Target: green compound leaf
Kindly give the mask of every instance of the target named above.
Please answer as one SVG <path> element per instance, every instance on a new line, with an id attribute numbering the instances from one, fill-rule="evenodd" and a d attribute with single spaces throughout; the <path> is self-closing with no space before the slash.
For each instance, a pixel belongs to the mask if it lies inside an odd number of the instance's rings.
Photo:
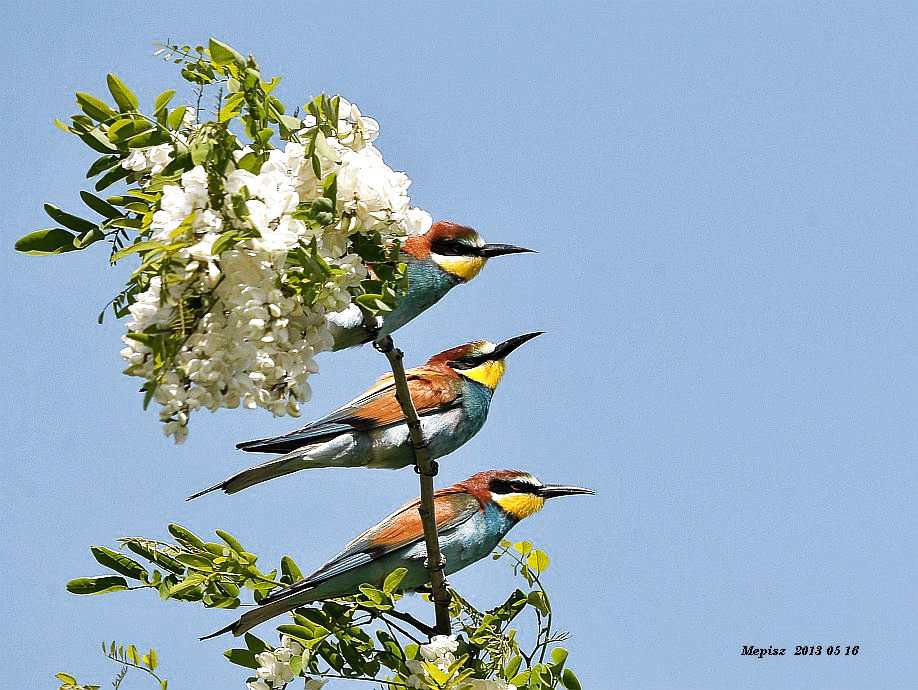
<path id="1" fill-rule="evenodd" d="M 130 578 L 138 580 L 145 580 L 148 574 L 145 568 L 139 563 L 125 555 L 101 546 L 91 546 L 91 552 L 96 560 L 102 565 Z"/>
<path id="2" fill-rule="evenodd" d="M 527 601 L 531 606 L 535 607 L 538 611 L 544 615 L 548 615 L 550 612 L 550 606 L 542 591 L 531 591 L 527 597 Z"/>
<path id="3" fill-rule="evenodd" d="M 240 542 L 223 530 L 215 530 L 216 535 L 231 549 L 238 554 L 246 553 Z"/>
<path id="4" fill-rule="evenodd" d="M 224 655 L 230 662 L 247 668 L 256 669 L 259 665 L 255 658 L 256 653 L 248 649 L 231 649 L 224 652 Z"/>
<path id="5" fill-rule="evenodd" d="M 217 66 L 224 66 L 234 64 L 241 69 L 245 67 L 245 60 L 241 54 L 228 45 L 216 39 L 211 38 L 209 44 L 209 50 L 213 64 Z"/>
<path id="6" fill-rule="evenodd" d="M 123 248 L 112 255 L 111 262 L 114 263 L 133 253 L 146 251 L 154 249 L 165 249 L 161 242 L 154 240 L 148 240 L 146 241 L 136 242 L 136 243 Z"/>
<path id="7" fill-rule="evenodd" d="M 523 542 L 518 542 L 513 545 L 514 549 L 523 555 L 529 554 L 532 550 L 532 543 L 527 541 L 521 541 Z"/>
<path id="8" fill-rule="evenodd" d="M 51 218 L 65 227 L 80 233 L 84 233 L 92 230 L 98 227 L 96 224 L 68 213 L 64 212 L 52 204 L 46 203 L 44 206 L 45 211 Z"/>
<path id="9" fill-rule="evenodd" d="M 75 250 L 81 248 L 73 245 L 78 236 L 61 228 L 50 228 L 33 232 L 21 238 L 15 243 L 14 248 L 18 251 L 26 254 L 38 256 L 52 255 Z"/>
<path id="10" fill-rule="evenodd" d="M 116 116 L 116 112 L 109 106 L 105 103 L 92 95 L 78 92 L 76 95 L 77 103 L 86 115 L 93 119 L 101 122 L 106 121 Z"/>
<path id="11" fill-rule="evenodd" d="M 130 540 L 125 542 L 128 549 L 145 558 L 174 574 L 182 575 L 186 572 L 186 567 L 174 558 L 153 547 L 148 546 L 145 544 Z"/>
<path id="12" fill-rule="evenodd" d="M 107 134 L 109 141 L 117 145 L 125 145 L 134 137 L 144 132 L 148 131 L 153 127 L 150 123 L 144 120 L 140 120 L 126 117 L 118 120 L 109 127 Z"/>
<path id="13" fill-rule="evenodd" d="M 86 191 L 81 191 L 80 195 L 85 204 L 98 213 L 106 218 L 111 219 L 122 217 L 124 214 L 119 211 L 107 202 L 96 196 Z"/>
<path id="14" fill-rule="evenodd" d="M 168 594 L 172 597 L 194 601 L 200 600 L 203 595 L 198 587 L 205 579 L 204 575 L 192 574 L 182 582 L 178 583 L 170 588 Z"/>
<path id="15" fill-rule="evenodd" d="M 504 670 L 504 678 L 512 678 L 516 676 L 518 672 L 523 660 L 521 656 L 514 656 L 508 663 Z"/>
<path id="16" fill-rule="evenodd" d="M 290 556 L 285 555 L 281 561 L 281 572 L 282 574 L 281 581 L 287 584 L 292 584 L 303 579 L 303 576 L 300 570 L 294 561 Z"/>
<path id="17" fill-rule="evenodd" d="M 107 74 L 107 84 L 110 92 L 119 108 L 122 112 L 135 110 L 139 103 L 137 98 L 119 78 L 113 74 Z"/>
<path id="18" fill-rule="evenodd" d="M 74 247 L 78 249 L 82 249 L 93 243 L 105 238 L 104 232 L 97 228 L 93 228 L 77 237 L 74 241 Z"/>
<path id="19" fill-rule="evenodd" d="M 561 685 L 567 690 L 582 690 L 581 685 L 575 674 L 569 668 L 565 668 L 561 676 Z"/>
<path id="20" fill-rule="evenodd" d="M 187 106 L 179 106 L 170 113 L 167 119 L 167 123 L 170 129 L 177 130 L 182 125 Z"/>
<path id="21" fill-rule="evenodd" d="M 549 557 L 543 550 L 533 550 L 528 556 L 527 563 L 531 569 L 538 573 L 545 571 L 549 565 Z"/>
<path id="22" fill-rule="evenodd" d="M 271 651 L 273 648 L 261 639 L 250 633 L 245 633 L 244 638 L 247 648 L 255 654 L 258 654 L 265 651 Z"/>
<path id="23" fill-rule="evenodd" d="M 285 624 L 277 627 L 278 632 L 292 638 L 305 644 L 317 637 L 313 630 L 301 625 Z"/>
<path id="24" fill-rule="evenodd" d="M 145 666 L 151 670 L 155 670 L 158 664 L 157 654 L 155 650 L 151 648 L 148 654 L 142 657 L 142 661 Z"/>
<path id="25" fill-rule="evenodd" d="M 106 155 L 98 159 L 91 165 L 86 174 L 86 178 L 91 178 L 105 171 L 110 169 L 116 165 L 122 160 L 122 156 L 118 155 Z"/>
<path id="26" fill-rule="evenodd" d="M 168 526 L 168 530 L 173 537 L 182 544 L 192 548 L 204 549 L 204 542 L 192 532 L 181 526 L 171 522 Z"/>
<path id="27" fill-rule="evenodd" d="M 98 191 L 105 189 L 115 183 L 131 174 L 131 171 L 119 165 L 112 168 L 102 177 L 95 183 L 94 188 Z"/>
<path id="28" fill-rule="evenodd" d="M 169 136 L 164 132 L 158 129 L 151 129 L 130 138 L 127 142 L 128 148 L 143 148 L 163 144 L 169 142 Z"/>
<path id="29" fill-rule="evenodd" d="M 162 93 L 156 98 L 154 106 L 154 114 L 159 114 L 169 103 L 176 92 L 175 90 L 169 90 Z"/>
<path id="30" fill-rule="evenodd" d="M 203 572 L 210 572 L 214 571 L 214 566 L 211 560 L 204 556 L 196 554 L 180 554 L 176 556 L 176 560 L 191 569 Z"/>
<path id="31" fill-rule="evenodd" d="M 389 594 L 393 593 L 397 588 L 406 574 L 407 574 L 407 568 L 398 568 L 388 575 L 385 579 L 383 586 L 383 591 Z"/>
<path id="32" fill-rule="evenodd" d="M 559 668 L 563 666 L 567 659 L 569 654 L 567 649 L 561 647 L 557 647 L 551 651 L 551 657 L 556 667 Z"/>
<path id="33" fill-rule="evenodd" d="M 128 585 L 125 579 L 119 576 L 101 576 L 97 577 L 79 578 L 67 583 L 66 587 L 69 592 L 80 595 L 89 595 L 124 590 L 128 589 Z"/>
<path id="34" fill-rule="evenodd" d="M 97 152 L 105 154 L 116 153 L 119 149 L 111 143 L 107 136 L 101 132 L 98 128 L 92 128 L 78 135 L 81 140 L 91 148 Z"/>

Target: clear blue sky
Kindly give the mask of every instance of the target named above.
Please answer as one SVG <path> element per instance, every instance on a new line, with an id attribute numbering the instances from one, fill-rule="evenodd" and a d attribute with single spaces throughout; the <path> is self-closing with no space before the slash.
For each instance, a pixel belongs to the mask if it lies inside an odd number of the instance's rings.
<path id="1" fill-rule="evenodd" d="M 245 672 L 223 660 L 224 640 L 198 644 L 197 637 L 228 622 L 231 614 L 158 601 L 146 591 L 79 599 L 64 592 L 67 579 L 100 572 L 87 548 L 126 535 L 162 536 L 169 520 L 198 530 L 226 529 L 271 563 L 289 552 L 307 569 L 418 491 L 410 471 L 315 471 L 230 496 L 212 495 L 189 504 L 183 498 L 246 464 L 234 442 L 294 429 L 297 422 L 260 411 L 198 415 L 183 447 L 164 439 L 154 412 L 142 412 L 137 380 L 120 376 L 120 323 L 94 321 L 125 275 L 104 267 L 104 250 L 54 258 L 19 257 L 10 251 L 15 237 L 48 224 L 42 202 L 75 208 L 91 153 L 51 123 L 74 112 L 73 91 L 104 94 L 104 74 L 114 70 L 147 101 L 175 83 L 175 70 L 149 55 L 158 39 L 203 44 L 211 34 L 258 58 L 266 74 L 284 75 L 280 96 L 293 105 L 323 90 L 344 94 L 383 125 L 378 144 L 391 165 L 410 174 L 413 200 L 435 216 L 474 225 L 488 240 L 536 247 L 541 253 L 494 260 L 477 279 L 396 336 L 412 365 L 455 343 L 543 330 L 548 333 L 514 354 L 484 431 L 441 465 L 443 486 L 486 468 L 523 467 L 546 481 L 592 486 L 597 496 L 560 499 L 510 533 L 542 545 L 554 558 L 548 580 L 561 627 L 572 631 L 570 662 L 588 688 L 907 688 L 918 675 L 916 479 L 916 200 L 918 196 L 918 16 L 914 3 L 595 3 L 473 3 L 460 8 L 423 3 L 224 3 L 164 2 L 97 7 L 34 1 L 7 8 L 2 30 L 6 72 L 2 114 L 2 296 L 7 325 L 2 343 L 4 421 L 2 664 L 9 681 L 26 688 L 51 687 L 57 670 L 105 685 L 117 669 L 97 652 L 103 639 L 155 646 L 174 687 L 241 688 Z M 306 418 L 317 416 L 350 398 L 386 368 L 379 353 L 366 349 L 323 357 Z M 500 566 L 487 561 L 451 578 L 457 588 L 487 605 L 511 586 Z M 744 646 L 860 645 L 858 657 L 742 657 Z"/>

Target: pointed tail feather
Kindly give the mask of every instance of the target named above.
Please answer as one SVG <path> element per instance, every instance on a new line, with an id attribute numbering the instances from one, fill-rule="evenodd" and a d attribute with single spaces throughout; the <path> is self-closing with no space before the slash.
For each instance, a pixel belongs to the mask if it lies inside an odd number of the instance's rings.
<path id="1" fill-rule="evenodd" d="M 199 637 L 199 640 L 202 641 L 210 639 L 232 631 L 239 621 L 237 621 L 215 632 L 205 636 Z"/>
<path id="2" fill-rule="evenodd" d="M 222 484 L 218 484 L 208 488 L 195 493 L 191 495 L 186 498 L 186 502 L 193 500 L 201 496 L 216 490 L 222 487 Z"/>
<path id="3" fill-rule="evenodd" d="M 298 453 L 290 453 L 267 462 L 247 468 L 221 482 L 194 494 L 185 500 L 191 500 L 205 494 L 219 489 L 228 494 L 233 494 L 260 483 L 304 469 L 312 467 L 320 467 L 329 465 L 312 465 L 313 460 L 310 456 Z"/>

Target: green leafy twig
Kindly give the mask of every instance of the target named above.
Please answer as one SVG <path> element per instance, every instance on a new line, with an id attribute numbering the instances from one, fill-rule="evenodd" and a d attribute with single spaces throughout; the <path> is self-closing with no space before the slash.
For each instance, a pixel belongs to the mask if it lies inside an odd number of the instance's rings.
<path id="1" fill-rule="evenodd" d="M 167 690 L 168 681 L 157 674 L 155 670 L 158 666 L 158 659 L 155 649 L 151 648 L 147 654 L 141 655 L 134 645 L 119 645 L 114 641 L 108 646 L 102 643 L 102 652 L 108 658 L 120 664 L 121 668 L 112 683 L 114 689 L 117 690 L 131 668 L 138 669 L 154 679 L 159 684 L 160 690 Z M 74 677 L 66 673 L 59 673 L 55 675 L 62 683 L 59 690 L 99 690 L 100 685 L 84 685 L 78 684 Z"/>

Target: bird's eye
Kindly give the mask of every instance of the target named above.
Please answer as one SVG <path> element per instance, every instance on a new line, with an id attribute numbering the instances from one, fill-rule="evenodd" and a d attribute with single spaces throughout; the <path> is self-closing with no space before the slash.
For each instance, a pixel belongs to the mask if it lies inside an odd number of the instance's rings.
<path id="1" fill-rule="evenodd" d="M 512 491 L 519 493 L 523 492 L 527 489 L 519 482 L 514 481 L 510 483 L 510 487 Z"/>
<path id="2" fill-rule="evenodd" d="M 432 252 L 442 256 L 468 256 L 474 254 L 476 249 L 464 243 L 454 240 L 441 240 L 433 243 L 431 247 Z"/>
<path id="3" fill-rule="evenodd" d="M 471 355 L 459 360 L 451 360 L 446 364 L 456 370 L 466 370 L 474 368 L 482 364 L 483 362 L 488 361 L 488 354 L 482 354 L 478 355 Z"/>
<path id="4" fill-rule="evenodd" d="M 505 495 L 513 492 L 512 483 L 498 479 L 493 479 L 490 484 L 489 488 L 492 493 L 499 495 Z"/>

